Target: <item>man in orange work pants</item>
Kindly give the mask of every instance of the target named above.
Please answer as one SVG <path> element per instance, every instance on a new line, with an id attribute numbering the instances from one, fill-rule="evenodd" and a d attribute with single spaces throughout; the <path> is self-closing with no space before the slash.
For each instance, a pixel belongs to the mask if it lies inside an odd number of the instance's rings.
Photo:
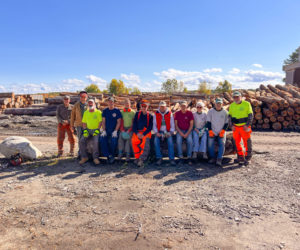
<path id="1" fill-rule="evenodd" d="M 151 114 L 147 111 L 148 109 L 149 104 L 147 101 L 143 100 L 141 104 L 141 111 L 137 112 L 134 117 L 132 129 L 133 133 L 132 138 L 132 146 L 137 165 L 140 167 L 144 167 L 144 163 L 147 159 L 150 152 L 150 146 L 151 132 L 153 125 L 153 118 Z"/>
<path id="2" fill-rule="evenodd" d="M 238 158 L 236 162 L 240 165 L 246 164 L 244 165 L 249 165 L 252 155 L 252 147 L 251 132 L 252 134 L 251 126 L 253 119 L 253 113 L 252 108 L 250 103 L 242 99 L 241 92 L 235 91 L 233 95 L 234 102 L 230 105 L 229 110 L 229 123 L 231 126 L 233 133 L 234 145 L 236 149 Z M 241 143 L 242 139 L 245 151 L 245 153 L 243 149 Z"/>

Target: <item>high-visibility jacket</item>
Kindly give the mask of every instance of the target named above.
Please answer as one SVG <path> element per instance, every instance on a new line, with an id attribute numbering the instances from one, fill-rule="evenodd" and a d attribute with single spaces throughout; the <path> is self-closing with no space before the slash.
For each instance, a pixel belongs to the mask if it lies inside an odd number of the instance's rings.
<path id="1" fill-rule="evenodd" d="M 168 111 L 168 112 L 164 114 L 164 119 L 167 131 L 168 132 L 170 131 L 171 125 L 171 112 Z M 155 114 L 156 118 L 156 123 L 158 131 L 160 131 L 160 130 L 162 123 L 163 119 L 163 115 L 158 111 L 157 110 Z"/>
<path id="2" fill-rule="evenodd" d="M 248 102 L 243 100 L 240 104 L 238 104 L 234 102 L 230 105 L 229 110 L 229 114 L 231 117 L 231 118 L 233 125 L 238 126 L 242 126 L 246 124 L 247 123 L 249 114 L 253 114 L 253 112 L 251 104 Z"/>

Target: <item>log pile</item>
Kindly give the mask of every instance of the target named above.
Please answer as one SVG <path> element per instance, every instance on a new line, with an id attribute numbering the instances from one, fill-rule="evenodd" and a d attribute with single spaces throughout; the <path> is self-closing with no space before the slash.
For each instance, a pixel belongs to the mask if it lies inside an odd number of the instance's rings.
<path id="1" fill-rule="evenodd" d="M 5 109 L 10 108 L 22 108 L 27 107 L 33 104 L 33 99 L 31 95 L 16 95 L 12 92 L 8 92 L 10 93 L 0 93 L 0 110 L 2 113 Z"/>
<path id="2" fill-rule="evenodd" d="M 300 130 L 300 88 L 290 85 L 278 85 L 274 86 L 270 85 L 261 85 L 257 90 L 241 90 L 244 99 L 251 103 L 254 113 L 253 129 L 262 130 L 273 130 L 277 131 L 284 130 Z M 123 95 L 115 96 L 115 108 L 123 109 L 124 102 L 128 97 L 134 110 L 141 99 L 147 99 L 150 103 L 149 111 L 153 111 L 157 109 L 160 101 L 165 101 L 173 113 L 180 109 L 180 101 L 184 100 L 188 102 L 189 109 L 194 110 L 197 102 L 201 100 L 205 105 L 207 110 L 211 108 L 215 105 L 215 98 L 223 98 L 224 108 L 228 109 L 230 104 L 233 102 L 232 93 L 225 92 L 221 94 L 209 95 L 193 93 L 174 93 L 170 95 L 159 93 L 150 92 L 139 95 Z M 79 101 L 78 93 L 65 92 L 56 97 L 46 98 L 47 104 L 28 107 L 32 101 L 26 96 L 14 96 L 13 93 L 0 93 L 0 105 L 5 105 L 4 114 L 25 115 L 54 115 L 58 105 L 63 103 L 63 96 L 68 94 L 71 98 L 71 105 Z M 110 96 L 107 94 L 89 94 L 89 96 L 95 99 L 97 107 L 102 110 L 108 106 L 107 99 Z M 20 105 L 15 103 L 23 103 Z"/>

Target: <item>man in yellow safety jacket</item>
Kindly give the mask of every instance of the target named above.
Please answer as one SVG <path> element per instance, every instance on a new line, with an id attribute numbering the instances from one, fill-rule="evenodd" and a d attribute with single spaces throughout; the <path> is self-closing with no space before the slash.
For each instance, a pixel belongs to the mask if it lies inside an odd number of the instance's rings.
<path id="1" fill-rule="evenodd" d="M 252 107 L 250 103 L 242 99 L 242 94 L 238 91 L 234 91 L 233 96 L 234 102 L 230 105 L 229 110 L 229 124 L 231 127 L 233 132 L 233 136 L 235 147 L 237 151 L 237 157 L 238 155 L 237 161 L 240 165 L 244 165 L 242 164 L 249 165 L 252 155 L 252 147 L 251 134 L 252 132 L 251 127 L 253 119 L 253 112 Z M 243 140 L 243 146 L 244 144 L 245 153 L 241 145 L 241 140 Z"/>

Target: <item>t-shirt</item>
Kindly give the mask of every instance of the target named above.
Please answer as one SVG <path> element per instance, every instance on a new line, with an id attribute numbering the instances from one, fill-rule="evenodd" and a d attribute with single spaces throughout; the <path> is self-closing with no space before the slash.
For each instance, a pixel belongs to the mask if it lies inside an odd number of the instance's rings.
<path id="1" fill-rule="evenodd" d="M 202 113 L 195 112 L 194 114 L 193 112 L 194 120 L 194 127 L 198 129 L 202 129 L 205 126 L 207 118 L 207 114 L 204 112 L 200 112 Z"/>
<path id="2" fill-rule="evenodd" d="M 207 122 L 211 122 L 211 126 L 212 130 L 215 135 L 218 135 L 223 128 L 226 123 L 228 123 L 228 112 L 224 109 L 218 111 L 214 108 L 212 108 L 208 111 L 207 116 Z"/>
<path id="3" fill-rule="evenodd" d="M 83 117 L 82 122 L 87 124 L 87 128 L 93 130 L 91 129 L 95 129 L 99 128 L 99 124 L 102 120 L 102 112 L 100 110 L 96 109 L 95 110 L 94 112 L 91 112 L 88 110 L 85 111 Z"/>
<path id="4" fill-rule="evenodd" d="M 229 114 L 232 118 L 233 125 L 234 124 L 240 126 L 244 125 L 247 123 L 248 115 L 253 113 L 252 107 L 250 103 L 248 102 L 243 100 L 240 104 L 238 104 L 234 102 L 230 105 L 229 110 Z"/>
<path id="5" fill-rule="evenodd" d="M 133 110 L 127 111 L 121 110 L 121 112 L 124 124 L 124 128 L 130 128 L 132 125 L 135 114 L 135 111 Z"/>
<path id="6" fill-rule="evenodd" d="M 115 108 L 111 110 L 108 108 L 107 108 L 103 110 L 102 117 L 105 117 L 105 126 L 107 134 L 111 134 L 115 129 L 117 124 L 117 120 L 121 118 L 123 118 L 122 117 L 121 113 L 119 109 Z"/>
<path id="7" fill-rule="evenodd" d="M 180 130 L 188 130 L 190 126 L 190 121 L 195 119 L 192 112 L 187 110 L 184 114 L 181 110 L 175 113 L 175 117 L 174 118 L 176 122 L 177 120 L 177 124 Z"/>

